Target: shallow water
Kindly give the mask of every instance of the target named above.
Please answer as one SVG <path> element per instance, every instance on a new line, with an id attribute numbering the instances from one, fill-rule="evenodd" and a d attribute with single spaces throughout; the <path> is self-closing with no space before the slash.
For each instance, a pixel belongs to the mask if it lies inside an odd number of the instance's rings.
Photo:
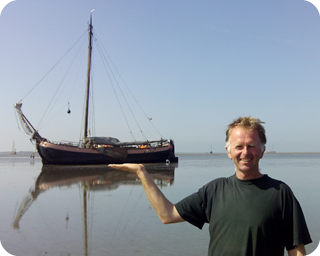
<path id="1" fill-rule="evenodd" d="M 139 180 L 132 174 L 113 170 L 103 166 L 89 167 L 57 167 L 53 168 L 43 167 L 39 158 L 31 162 L 29 157 L 0 155 L 1 195 L 0 204 L 3 208 L 0 220 L 0 239 L 3 246 L 7 251 L 16 256 L 57 255 L 195 255 L 206 255 L 209 239 L 207 224 L 201 231 L 187 223 L 163 225 L 148 202 Z M 320 154 L 266 154 L 260 163 L 261 172 L 287 183 L 293 190 L 303 209 L 313 241 L 307 248 L 307 253 L 311 253 L 317 246 L 320 240 L 320 202 L 318 184 L 320 176 Z M 163 192 L 173 203 L 192 193 L 212 179 L 229 176 L 234 173 L 234 166 L 226 155 L 179 155 L 179 165 L 148 165 L 147 168 Z"/>

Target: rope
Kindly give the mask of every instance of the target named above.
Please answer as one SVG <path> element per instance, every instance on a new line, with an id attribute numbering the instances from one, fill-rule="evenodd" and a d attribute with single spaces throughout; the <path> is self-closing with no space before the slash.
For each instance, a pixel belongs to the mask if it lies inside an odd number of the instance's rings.
<path id="1" fill-rule="evenodd" d="M 119 98 L 116 92 L 115 87 L 113 83 L 107 67 L 106 66 L 105 62 L 103 61 L 103 65 L 107 74 L 112 87 L 114 92 L 119 105 L 122 113 L 126 122 L 127 125 L 132 137 L 133 137 L 134 141 L 135 140 L 130 126 L 127 119 L 122 106 L 120 102 Z M 103 60 L 103 54 L 102 56 L 101 50 L 99 44 L 97 44 L 98 48 L 97 46 L 99 52 L 102 59 Z M 111 71 L 109 66 L 109 68 L 109 69 L 112 74 L 112 69 Z M 106 60 L 108 67 L 109 65 L 107 61 Z"/>
<path id="2" fill-rule="evenodd" d="M 132 222 L 132 218 L 133 214 L 135 211 L 137 206 L 140 201 L 141 198 L 144 193 L 145 195 L 144 189 L 142 189 L 140 193 L 140 195 L 138 199 L 133 207 L 134 208 L 130 210 L 130 215 L 127 220 L 125 224 L 123 229 L 122 230 L 118 239 L 115 246 L 117 246 L 119 241 L 127 227 L 130 221 L 131 224 Z M 127 209 L 126 209 L 127 211 L 129 210 Z M 125 208 L 127 208 L 126 206 Z M 130 195 L 131 197 L 131 194 Z"/>
<path id="3" fill-rule="evenodd" d="M 125 203 L 123 209 L 122 207 L 122 211 L 120 215 L 119 221 L 118 221 L 115 229 L 116 231 L 119 230 L 119 226 L 122 221 L 122 220 L 124 213 L 124 212 L 128 212 L 128 208 L 127 206 L 130 198 L 134 189 L 134 185 L 133 187 L 132 185 L 127 199 Z M 120 236 L 116 242 L 116 246 L 118 242 L 128 223 L 128 221 L 125 225 L 124 229 L 121 231 Z M 115 238 L 116 234 L 116 232 L 114 232 L 111 240 L 111 244 L 112 244 Z"/>
<path id="4" fill-rule="evenodd" d="M 86 30 L 86 32 L 81 35 L 81 36 L 71 47 L 58 61 L 44 76 L 40 79 L 36 85 L 34 85 L 30 91 L 23 97 L 22 98 L 19 102 L 19 103 L 23 101 L 22 100 L 26 98 L 31 92 L 32 91 L 36 88 L 45 77 L 57 66 L 60 62 L 69 52 L 87 32 Z"/>
<path id="5" fill-rule="evenodd" d="M 103 47 L 104 46 L 97 43 L 97 45 L 99 45 L 99 48 L 100 52 L 104 52 L 108 58 L 106 58 L 104 54 L 102 53 L 103 56 L 105 60 L 108 64 L 110 70 L 112 70 L 107 59 L 110 59 L 109 60 L 113 67 L 113 68 L 116 72 L 125 86 L 136 103 L 147 119 L 154 128 L 159 135 L 160 137 L 164 137 L 161 134 L 151 121 L 153 120 L 150 118 L 149 117 L 136 99 L 126 83 L 120 73 L 117 69 L 116 67 L 105 48 Z M 113 73 L 113 72 L 112 73 L 114 78 L 121 92 L 123 92 L 122 91 Z M 95 37 L 100 40 L 98 36 L 97 35 L 96 30 L 95 32 Z M 126 100 L 126 102 L 127 104 L 133 116 L 134 116 L 131 110 Z M 138 126 L 139 128 L 142 133 L 143 133 L 139 125 Z M 124 95 L 122 94 L 125 99 L 126 99 Z M 138 125 L 137 121 L 136 122 Z"/>
<path id="6" fill-rule="evenodd" d="M 51 112 L 55 104 L 56 104 L 59 97 L 57 97 L 55 103 L 52 105 L 51 105 L 64 81 L 67 76 L 73 65 L 73 64 L 79 55 L 79 53 L 83 47 L 84 43 L 84 39 L 83 42 L 80 46 L 69 66 L 69 67 L 66 72 L 62 79 L 62 80 L 59 85 L 51 100 L 48 105 L 48 106 L 45 111 L 39 122 L 37 127 L 39 127 L 42 121 L 46 115 L 50 107 L 51 106 L 51 110 L 48 112 Z M 63 89 L 60 94 L 61 96 Z M 72 49 L 74 47 L 73 45 Z M 65 53 L 64 57 L 66 55 Z M 68 51 L 69 52 L 71 49 Z"/>

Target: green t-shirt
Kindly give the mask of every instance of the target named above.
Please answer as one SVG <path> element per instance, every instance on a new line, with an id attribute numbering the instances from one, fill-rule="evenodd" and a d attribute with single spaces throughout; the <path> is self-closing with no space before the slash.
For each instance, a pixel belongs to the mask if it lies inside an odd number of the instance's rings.
<path id="1" fill-rule="evenodd" d="M 262 256 L 266 255 L 279 256 L 284 256 L 284 247 L 288 250 L 295 248 L 295 245 L 312 243 L 307 227 L 304 216 L 299 203 L 288 186 L 284 183 L 273 179 L 265 175 L 259 179 L 251 180 L 240 180 L 234 175 L 227 178 L 220 178 L 212 181 L 203 187 L 197 192 L 187 197 L 176 204 L 176 208 L 182 218 L 201 229 L 205 223 L 209 223 L 210 242 L 209 246 L 208 255 L 213 256 Z"/>

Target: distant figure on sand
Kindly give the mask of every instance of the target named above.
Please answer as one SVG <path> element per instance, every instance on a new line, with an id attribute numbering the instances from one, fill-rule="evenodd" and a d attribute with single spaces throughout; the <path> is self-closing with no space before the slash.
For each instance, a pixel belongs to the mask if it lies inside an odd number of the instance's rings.
<path id="1" fill-rule="evenodd" d="M 113 168 L 136 173 L 141 181 L 150 202 L 164 224 L 186 221 L 201 229 L 205 223 L 209 223 L 210 241 L 208 251 L 208 256 L 283 256 L 286 248 L 289 256 L 300 256 L 305 255 L 305 245 L 312 242 L 301 207 L 290 188 L 284 182 L 273 179 L 266 174 L 261 173 L 259 167 L 259 161 L 263 157 L 267 140 L 263 123 L 258 119 L 250 117 L 240 117 L 227 126 L 226 137 L 226 147 L 227 155 L 235 163 L 235 174 L 227 178 L 219 178 L 211 181 L 196 192 L 177 203 L 173 204 L 165 197 L 153 181 L 143 165 L 138 164 L 108 165 Z"/>

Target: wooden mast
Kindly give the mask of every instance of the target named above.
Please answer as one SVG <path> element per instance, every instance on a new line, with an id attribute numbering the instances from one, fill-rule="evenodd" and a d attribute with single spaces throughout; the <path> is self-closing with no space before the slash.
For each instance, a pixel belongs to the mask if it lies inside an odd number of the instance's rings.
<path id="1" fill-rule="evenodd" d="M 89 29 L 89 38 L 88 55 L 88 59 L 87 78 L 87 84 L 86 103 L 85 114 L 84 133 L 84 137 L 83 139 L 85 144 L 88 133 L 88 121 L 89 103 L 89 96 L 90 84 L 91 66 L 92 47 L 92 13 L 90 13 L 90 21 L 88 31 Z"/>

